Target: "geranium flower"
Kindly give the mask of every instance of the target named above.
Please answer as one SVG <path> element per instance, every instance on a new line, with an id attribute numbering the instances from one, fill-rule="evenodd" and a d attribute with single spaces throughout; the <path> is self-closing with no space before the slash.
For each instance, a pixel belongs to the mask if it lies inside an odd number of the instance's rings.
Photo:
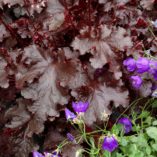
<path id="1" fill-rule="evenodd" d="M 59 156 L 57 152 L 54 152 L 51 157 L 60 157 L 60 154 Z"/>
<path id="2" fill-rule="evenodd" d="M 143 73 L 149 70 L 150 68 L 149 64 L 149 60 L 146 58 L 143 57 L 139 58 L 136 62 L 137 72 L 139 73 Z"/>
<path id="3" fill-rule="evenodd" d="M 33 157 L 44 157 L 42 154 L 37 151 L 33 151 Z"/>
<path id="4" fill-rule="evenodd" d="M 69 141 L 73 142 L 75 139 L 73 135 L 69 133 L 67 133 L 67 137 Z"/>
<path id="5" fill-rule="evenodd" d="M 109 136 L 105 137 L 103 142 L 102 147 L 103 150 L 108 150 L 106 151 L 112 152 L 118 147 L 118 143 L 117 139 L 113 136 Z"/>
<path id="6" fill-rule="evenodd" d="M 150 96 L 157 98 L 157 90 L 153 91 L 152 95 Z"/>
<path id="7" fill-rule="evenodd" d="M 154 21 L 152 21 L 153 26 L 156 28 L 157 28 L 157 19 Z"/>
<path id="8" fill-rule="evenodd" d="M 88 110 L 89 103 L 88 102 L 84 102 L 80 101 L 81 102 L 72 102 L 72 106 L 74 110 L 74 111 L 79 113 L 82 112 L 86 112 L 87 108 Z"/>
<path id="9" fill-rule="evenodd" d="M 132 129 L 132 124 L 130 120 L 131 119 L 129 119 L 125 117 L 124 118 L 120 118 L 118 121 L 118 123 L 123 125 L 124 131 L 125 133 L 129 133 Z"/>
<path id="10" fill-rule="evenodd" d="M 150 68 L 149 73 L 153 75 L 154 79 L 157 80 L 157 61 L 150 61 Z"/>
<path id="11" fill-rule="evenodd" d="M 68 109 L 66 107 L 65 111 L 65 115 L 67 120 L 71 119 L 72 120 L 77 117 L 76 116 L 76 115 Z"/>
<path id="12" fill-rule="evenodd" d="M 134 88 L 139 89 L 141 87 L 142 83 L 143 82 L 141 77 L 136 75 L 137 76 L 132 76 L 130 77 L 132 85 Z"/>
<path id="13" fill-rule="evenodd" d="M 126 66 L 126 67 L 129 72 L 133 72 L 136 68 L 136 61 L 132 58 L 127 58 L 127 59 L 123 61 L 123 65 Z"/>
<path id="14" fill-rule="evenodd" d="M 50 153 L 48 152 L 44 152 L 45 156 L 46 157 L 62 157 L 59 155 L 58 154 L 57 152 Z"/>

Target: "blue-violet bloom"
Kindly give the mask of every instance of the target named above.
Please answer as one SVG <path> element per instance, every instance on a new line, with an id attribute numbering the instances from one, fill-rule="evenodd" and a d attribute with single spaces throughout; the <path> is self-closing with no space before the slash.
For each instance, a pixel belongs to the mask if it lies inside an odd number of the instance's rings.
<path id="1" fill-rule="evenodd" d="M 154 79 L 157 80 L 157 61 L 150 61 L 150 68 L 149 73 L 153 75 Z"/>
<path id="2" fill-rule="evenodd" d="M 124 118 L 120 118 L 118 122 L 118 123 L 123 125 L 124 131 L 125 133 L 129 133 L 132 129 L 132 124 L 131 120 L 125 117 Z"/>
<path id="3" fill-rule="evenodd" d="M 72 121 L 75 117 L 76 119 L 76 115 L 68 109 L 66 107 L 65 109 L 65 115 L 67 120 L 71 119 Z"/>
<path id="4" fill-rule="evenodd" d="M 154 21 L 152 21 L 153 26 L 156 28 L 157 28 L 157 19 Z"/>
<path id="5" fill-rule="evenodd" d="M 153 91 L 153 92 L 151 96 L 155 98 L 157 98 L 157 90 Z"/>
<path id="6" fill-rule="evenodd" d="M 103 142 L 102 147 L 103 150 L 108 150 L 106 151 L 112 152 L 118 147 L 118 143 L 117 139 L 113 136 L 109 136 L 105 137 Z"/>
<path id="7" fill-rule="evenodd" d="M 132 85 L 135 89 L 139 89 L 141 87 L 142 83 L 143 82 L 141 77 L 136 75 L 137 76 L 131 76 L 130 78 Z"/>
<path id="8" fill-rule="evenodd" d="M 59 156 L 57 152 L 54 152 L 51 157 L 61 157 L 60 154 Z"/>
<path id="9" fill-rule="evenodd" d="M 44 157 L 42 154 L 37 151 L 33 151 L 33 157 Z"/>
<path id="10" fill-rule="evenodd" d="M 45 157 L 61 157 L 61 156 L 57 154 L 59 153 L 55 152 L 51 153 L 47 152 L 44 152 Z"/>
<path id="11" fill-rule="evenodd" d="M 87 108 L 88 110 L 89 103 L 88 102 L 84 102 L 80 101 L 81 102 L 72 102 L 72 106 L 74 110 L 74 111 L 79 113 L 82 112 L 86 112 Z"/>
<path id="12" fill-rule="evenodd" d="M 143 57 L 139 58 L 136 62 L 137 71 L 138 73 L 142 73 L 147 72 L 150 68 L 149 64 L 149 60 L 146 58 Z"/>
<path id="13" fill-rule="evenodd" d="M 67 133 L 67 137 L 69 141 L 73 142 L 75 140 L 74 136 L 70 133 Z"/>
<path id="14" fill-rule="evenodd" d="M 129 72 L 133 72 L 136 68 L 136 61 L 132 58 L 127 58 L 127 59 L 123 61 L 123 65 L 126 66 L 126 67 Z"/>

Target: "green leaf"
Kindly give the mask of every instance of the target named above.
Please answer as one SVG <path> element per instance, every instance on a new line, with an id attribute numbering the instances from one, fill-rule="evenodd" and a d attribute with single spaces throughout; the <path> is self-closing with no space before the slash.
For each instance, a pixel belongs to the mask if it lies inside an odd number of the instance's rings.
<path id="1" fill-rule="evenodd" d="M 148 116 L 144 122 L 145 123 L 149 125 L 151 125 L 152 121 L 153 118 L 150 116 Z"/>
<path id="2" fill-rule="evenodd" d="M 155 140 L 157 140 L 157 128 L 155 127 L 150 127 L 146 129 L 146 132 L 149 137 Z"/>
<path id="3" fill-rule="evenodd" d="M 156 151 L 157 151 L 157 143 L 153 143 L 155 144 L 152 144 L 152 148 Z"/>
<path id="4" fill-rule="evenodd" d="M 147 144 L 146 136 L 145 138 L 144 134 L 140 134 L 137 136 L 132 136 L 130 139 L 132 142 L 137 144 L 138 146 L 145 147 L 149 144 Z"/>
<path id="5" fill-rule="evenodd" d="M 128 142 L 123 136 L 120 141 L 120 144 L 123 146 L 127 146 Z"/>
<path id="6" fill-rule="evenodd" d="M 118 153 L 117 152 L 116 157 L 124 157 L 122 154 Z"/>
<path id="7" fill-rule="evenodd" d="M 157 108 L 157 100 L 155 100 L 152 104 L 153 109 L 154 108 Z"/>
<path id="8" fill-rule="evenodd" d="M 113 133 L 111 134 L 119 135 L 120 131 L 121 133 L 123 129 L 123 126 L 121 124 L 117 124 L 113 126 L 111 132 Z"/>
<path id="9" fill-rule="evenodd" d="M 138 118 L 147 118 L 150 114 L 150 112 L 146 111 L 142 111 L 142 112 L 139 116 Z"/>
<path id="10" fill-rule="evenodd" d="M 134 125 L 132 130 L 136 132 L 140 131 L 141 129 L 140 125 L 138 123 L 135 127 Z"/>
<path id="11" fill-rule="evenodd" d="M 89 141 L 90 141 L 92 148 L 96 148 L 95 145 L 95 141 L 93 137 L 90 137 Z"/>
<path id="12" fill-rule="evenodd" d="M 156 126 L 157 124 L 157 120 L 153 121 L 152 125 Z"/>
<path id="13" fill-rule="evenodd" d="M 147 145 L 146 149 L 145 149 L 147 154 L 150 155 L 151 154 L 151 150 L 150 146 Z"/>
<path id="14" fill-rule="evenodd" d="M 134 157 L 144 157 L 144 153 L 143 152 L 138 150 L 137 152 L 136 152 Z"/>
<path id="15" fill-rule="evenodd" d="M 103 154 L 104 157 L 111 157 L 111 153 L 107 151 L 106 150 Z"/>
<path id="16" fill-rule="evenodd" d="M 146 148 L 146 152 L 149 156 L 151 154 L 151 150 L 150 146 L 147 146 Z"/>

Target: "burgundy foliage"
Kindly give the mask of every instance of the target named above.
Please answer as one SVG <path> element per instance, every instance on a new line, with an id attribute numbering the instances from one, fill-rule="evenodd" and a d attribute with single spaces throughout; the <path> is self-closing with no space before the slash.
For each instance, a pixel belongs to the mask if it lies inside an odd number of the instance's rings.
<path id="1" fill-rule="evenodd" d="M 66 138 L 66 134 L 71 131 L 66 122 L 64 110 L 67 106 L 71 106 L 73 101 L 88 101 L 90 105 L 85 115 L 85 122 L 88 127 L 93 127 L 95 122 L 101 122 L 106 114 L 111 114 L 111 105 L 117 107 L 121 105 L 125 107 L 129 104 L 129 100 L 133 95 L 129 93 L 133 90 L 129 84 L 122 64 L 128 55 L 136 57 L 143 53 L 144 49 L 150 49 L 153 54 L 157 49 L 156 39 L 151 33 L 149 27 L 157 34 L 157 30 L 150 25 L 151 20 L 155 20 L 157 5 L 156 0 L 56 0 L 0 0 L 0 98 L 0 120 L 1 124 L 0 135 L 0 156 L 3 157 L 13 156 L 18 157 L 28 157 L 33 150 L 38 150 L 39 147 L 44 147 L 44 150 L 51 151 L 55 149 L 57 144 Z M 82 146 L 73 145 L 71 146 L 66 146 L 62 153 L 62 157 L 73 157 L 73 152 Z"/>

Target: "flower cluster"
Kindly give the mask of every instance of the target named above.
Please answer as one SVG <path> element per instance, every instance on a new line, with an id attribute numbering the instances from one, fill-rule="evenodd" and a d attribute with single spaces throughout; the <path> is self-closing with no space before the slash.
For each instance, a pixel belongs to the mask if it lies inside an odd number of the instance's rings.
<path id="1" fill-rule="evenodd" d="M 69 110 L 69 109 L 66 108 L 65 111 L 65 115 L 67 120 L 74 120 L 77 116 L 78 115 L 81 113 L 82 113 L 86 112 L 89 106 L 89 103 L 88 102 L 84 102 L 80 101 L 81 102 L 72 102 L 72 106 L 73 110 L 77 113 L 77 115 Z M 102 144 L 102 149 L 107 151 L 110 152 L 114 151 L 118 146 L 118 141 L 114 135 L 108 135 L 110 136 L 105 136 L 105 137 Z M 132 124 L 130 120 L 131 119 L 129 119 L 125 117 L 118 119 L 118 124 L 121 124 L 123 127 L 123 131 L 125 134 L 129 133 L 132 129 Z M 75 139 L 73 135 L 69 133 L 67 133 L 67 136 L 68 140 L 72 142 L 76 140 Z"/>
<path id="2" fill-rule="evenodd" d="M 113 152 L 118 146 L 118 142 L 117 138 L 113 135 L 109 135 L 111 136 L 106 136 L 103 141 L 102 145 L 102 149 L 107 151 L 109 152 Z M 130 120 L 131 119 L 129 119 L 125 117 L 122 117 L 124 118 L 120 118 L 118 121 L 118 124 L 120 124 L 124 127 L 123 128 L 125 134 L 129 133 L 132 129 L 132 124 Z"/>
<path id="3" fill-rule="evenodd" d="M 145 57 L 141 57 L 136 60 L 133 58 L 130 57 L 125 60 L 124 59 L 123 65 L 126 67 L 127 71 L 136 73 L 132 76 L 130 78 L 132 86 L 136 89 L 139 89 L 141 86 L 143 81 L 142 74 L 145 73 L 146 73 L 152 77 L 153 77 L 153 79 L 157 80 L 157 61 L 155 60 L 149 59 Z"/>
<path id="4" fill-rule="evenodd" d="M 71 111 L 69 109 L 65 108 L 65 115 L 67 120 L 72 120 L 76 118 L 78 114 L 79 115 L 82 113 L 86 112 L 89 106 L 89 103 L 88 102 L 84 102 L 80 101 L 78 102 L 72 102 L 72 106 L 73 110 L 77 113 L 77 115 Z"/>

